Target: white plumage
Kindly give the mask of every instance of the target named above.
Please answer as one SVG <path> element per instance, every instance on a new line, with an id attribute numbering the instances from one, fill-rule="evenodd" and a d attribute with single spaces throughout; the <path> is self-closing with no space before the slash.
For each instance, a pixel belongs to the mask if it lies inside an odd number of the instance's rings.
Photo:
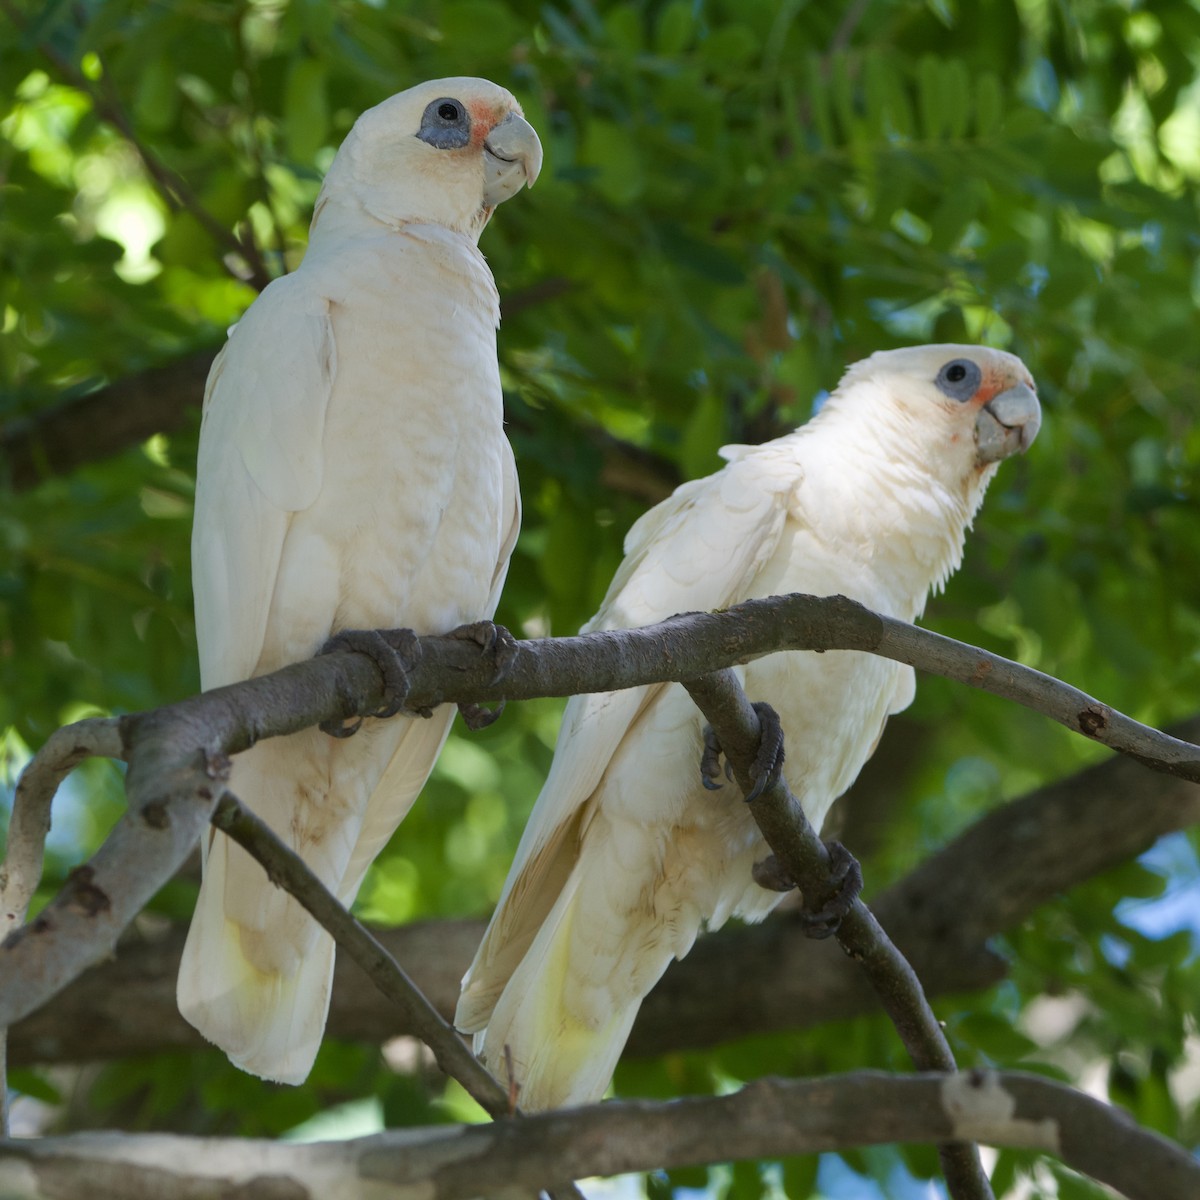
<path id="1" fill-rule="evenodd" d="M 769 853 L 747 808 L 733 788 L 707 793 L 699 783 L 703 720 L 680 684 L 574 697 L 566 708 L 554 759 L 481 947 L 464 981 L 455 1024 L 476 1036 L 476 1052 L 503 1078 L 509 1053 L 522 1107 L 533 1109 L 584 1103 L 603 1095 L 641 1002 L 670 961 L 687 953 L 701 927 L 718 928 L 731 914 L 758 921 L 781 899 L 752 882 L 752 865 Z M 960 561 L 964 537 L 1000 459 L 1029 446 L 1041 416 L 1029 373 L 1013 355 L 977 347 L 941 345 L 878 353 L 851 368 L 816 417 L 796 432 L 759 447 L 726 446 L 724 470 L 684 486 L 638 521 L 626 540 L 626 556 L 590 629 L 641 627 L 682 611 L 721 608 L 749 598 L 792 592 L 845 594 L 882 613 L 913 621 Z M 790 652 L 763 657 L 740 669 L 748 694 L 777 708 L 786 734 L 785 777 L 818 830 L 833 801 L 849 787 L 877 742 L 888 716 L 908 706 L 915 692 L 912 669 L 869 654 Z"/>
<path id="2" fill-rule="evenodd" d="M 475 242 L 496 205 L 535 180 L 542 157 L 537 139 L 510 93 L 484 80 L 455 77 L 419 85 L 363 114 L 338 152 L 318 199 L 307 253 L 299 269 L 266 288 L 231 334 L 208 379 L 200 444 L 192 551 L 202 686 L 208 689 L 267 672 L 313 655 L 336 630 L 398 627 L 439 634 L 494 613 L 519 523 L 519 497 L 512 453 L 504 435 L 495 339 L 500 306 L 493 278 Z M 205 847 L 205 874 L 178 981 L 178 1003 L 185 1017 L 244 1070 L 294 1084 L 306 1078 L 323 1033 L 333 967 L 334 944 L 297 903 L 269 882 L 262 868 L 222 835 L 210 836 Z M 444 705 L 429 719 L 367 720 L 356 737 L 339 741 L 315 729 L 257 744 L 234 760 L 230 789 L 272 826 L 347 905 L 353 900 L 367 867 L 412 805 L 447 735 L 455 709 Z"/>

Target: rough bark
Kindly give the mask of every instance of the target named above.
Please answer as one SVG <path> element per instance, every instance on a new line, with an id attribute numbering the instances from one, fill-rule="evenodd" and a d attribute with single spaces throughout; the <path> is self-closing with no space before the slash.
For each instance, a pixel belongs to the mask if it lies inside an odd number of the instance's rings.
<path id="1" fill-rule="evenodd" d="M 478 1126 L 392 1131 L 350 1141 L 307 1145 L 165 1135 L 88 1134 L 0 1144 L 0 1193 L 13 1200 L 83 1195 L 95 1200 L 198 1200 L 216 1195 L 261 1200 L 411 1200 L 524 1197 L 569 1178 L 658 1168 L 831 1151 L 872 1144 L 963 1139 L 1046 1152 L 1133 1200 L 1193 1200 L 1200 1192 L 1200 1164 L 1179 1147 L 1131 1122 L 1126 1114 L 1054 1081 L 1016 1072 L 902 1076 L 863 1072 L 833 1078 L 759 1081 L 731 1095 L 651 1103 L 613 1103 Z"/>
<path id="2" fill-rule="evenodd" d="M 904 879 L 871 900 L 872 910 L 912 963 L 930 997 L 976 990 L 1002 978 L 1005 964 L 986 946 L 989 938 L 1024 921 L 1034 910 L 1081 882 L 1144 851 L 1160 837 L 1200 822 L 1200 786 L 1150 772 L 1129 758 L 1115 757 L 991 811 Z M 626 1052 L 647 1055 L 713 1046 L 737 1035 L 802 1028 L 875 1010 L 878 1004 L 857 967 L 833 944 L 811 942 L 792 916 L 782 912 L 761 926 L 725 930 L 701 939 L 683 962 L 674 964 L 643 1006 Z M 132 928 L 113 957 L 82 974 L 57 999 L 10 1030 L 10 1053 L 13 1064 L 95 1061 L 204 1045 L 175 1009 L 174 986 L 185 931 L 142 921 Z M 460 981 L 483 932 L 482 921 L 440 921 L 375 932 L 442 1014 L 451 1017 Z M 381 1043 L 392 1036 L 412 1033 L 395 1008 L 368 985 L 357 965 L 339 957 L 328 1028 L 330 1037 Z M 1176 738 L 1200 740 L 1200 716 L 1171 728 Z"/>

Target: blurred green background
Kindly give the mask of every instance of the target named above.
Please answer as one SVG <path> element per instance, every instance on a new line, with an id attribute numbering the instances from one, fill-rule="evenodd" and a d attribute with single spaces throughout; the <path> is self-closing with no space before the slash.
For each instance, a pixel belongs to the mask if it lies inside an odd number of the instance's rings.
<path id="1" fill-rule="evenodd" d="M 846 364 L 884 347 L 929 340 L 989 342 L 1021 354 L 1039 382 L 1046 422 L 1031 455 L 1001 468 L 960 571 L 924 623 L 1057 675 L 1155 725 L 1200 711 L 1199 425 L 1200 6 L 1192 0 L 856 0 L 842 4 L 769 0 L 360 2 L 181 0 L 0 3 L 0 424 L 9 484 L 0 507 L 0 726 L 8 781 L 54 727 L 83 715 L 152 708 L 197 689 L 187 552 L 198 417 L 187 389 L 160 382 L 137 401 L 159 420 L 119 452 L 55 471 L 53 446 L 25 440 L 54 407 L 214 347 L 256 294 L 251 283 L 298 263 L 321 174 L 358 113 L 394 92 L 436 75 L 481 74 L 511 88 L 542 137 L 547 164 L 535 190 L 501 209 L 480 241 L 508 304 L 499 350 L 526 514 L 498 619 L 527 634 L 573 633 L 599 602 L 635 516 L 682 479 L 716 470 L 721 443 L 764 440 L 803 421 Z M 1007 941 L 1012 979 L 959 1005 L 951 1027 L 961 1064 L 996 1062 L 1087 1078 L 1163 1133 L 1197 1143 L 1196 839 L 1178 835 L 1145 860 L 1072 892 Z M 549 760 L 560 704 L 515 705 L 484 734 L 454 733 L 423 797 L 367 880 L 358 911 L 379 922 L 488 913 Z M 217 1053 L 151 1058 L 79 1076 L 23 1071 L 20 1086 L 53 1105 L 57 1124 L 283 1132 L 355 1096 L 343 1127 L 447 1119 L 466 1109 L 425 1076 L 387 1068 L 374 1048 L 328 1045 L 306 1089 L 278 1090 L 236 1073 Z M 896 878 L 986 809 L 1104 755 L 1040 717 L 927 678 L 884 744 L 889 795 L 865 866 L 871 891 Z M 718 1089 L 764 1072 L 906 1066 L 882 1021 L 857 1021 L 842 1028 L 622 1066 L 622 1095 Z M 932 1151 L 881 1149 L 813 1163 L 747 1165 L 648 1177 L 632 1192 L 698 1187 L 713 1195 L 927 1195 Z M 123 805 L 118 769 L 95 763 L 65 790 L 52 842 L 58 876 L 97 843 Z M 1032 1180 L 1049 1196 L 1100 1195 L 1073 1175 L 1006 1152 L 995 1165 L 998 1194 Z M 1051 977 L 1059 997 L 1090 997 L 1054 1037 L 1031 1037 L 1029 1019 Z M 159 898 L 162 912 L 184 918 L 195 884 L 179 880 Z M 170 202 L 147 162 L 183 180 Z M 125 399 L 94 417 L 103 442 Z M 229 235 L 255 245 L 249 268 Z"/>

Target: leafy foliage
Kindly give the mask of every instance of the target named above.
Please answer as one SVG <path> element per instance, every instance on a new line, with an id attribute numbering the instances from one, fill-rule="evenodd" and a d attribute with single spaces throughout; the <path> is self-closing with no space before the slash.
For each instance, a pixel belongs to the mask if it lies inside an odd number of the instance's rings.
<path id="1" fill-rule="evenodd" d="M 512 88 L 545 141 L 548 166 L 534 193 L 500 212 L 483 243 L 512 314 L 501 331 L 501 355 L 527 515 L 500 614 L 515 630 L 572 632 L 593 610 L 618 560 L 623 532 L 665 481 L 711 471 L 722 442 L 762 440 L 802 421 L 845 364 L 880 348 L 921 340 L 981 340 L 1021 353 L 1039 381 L 1047 422 L 1031 457 L 1001 470 L 959 576 L 929 609 L 928 625 L 1064 677 L 1144 720 L 1161 723 L 1200 708 L 1200 560 L 1196 206 L 1200 176 L 1200 11 L 1188 0 L 1137 7 L 1120 0 L 874 0 L 834 6 L 755 0 L 417 0 L 413 4 L 298 0 L 90 0 L 82 5 L 5 3 L 0 73 L 16 87 L 1 98 L 0 421 L 24 420 L 101 384 L 215 344 L 253 297 L 253 268 L 276 273 L 299 260 L 320 175 L 358 112 L 423 77 L 480 73 Z M 6 499 L 0 518 L 0 715 L 11 769 L 56 726 L 85 712 L 148 708 L 196 689 L 187 546 L 197 421 L 186 428 Z M 961 1062 L 1020 1064 L 1098 1081 L 1144 1122 L 1193 1144 L 1200 1134 L 1182 1064 L 1195 1057 L 1193 940 L 1121 906 L 1188 874 L 1185 866 L 1128 867 L 1060 899 L 1007 941 L 1012 980 L 947 1012 Z M 363 888 L 360 911 L 378 920 L 484 912 L 494 899 L 551 753 L 558 706 L 534 703 L 480 735 L 454 734 L 425 795 Z M 1044 721 L 927 679 L 904 729 L 922 751 L 898 778 L 869 880 L 899 875 L 985 808 L 1093 758 L 1092 748 Z M 70 1105 L 63 1119 L 280 1133 L 336 1101 L 374 1091 L 388 1120 L 435 1120 L 440 1099 L 423 1073 L 398 1074 L 356 1048 L 330 1046 L 310 1087 L 282 1095 L 211 1058 L 133 1063 L 100 1074 L 85 1116 Z M 835 1031 L 623 1066 L 618 1088 L 649 1095 L 718 1088 L 769 1070 L 823 1071 L 904 1064 L 882 1023 L 862 1020 Z M 703 1185 L 733 1197 L 817 1191 L 812 1163 L 654 1177 L 651 1195 Z M 72 806 L 65 862 L 96 841 L 119 801 L 119 775 L 107 771 Z M 613 436 L 655 456 L 643 480 L 614 487 L 604 451 Z M 926 1154 L 855 1157 L 851 1165 L 881 1181 L 934 1170 Z M 1034 1169 L 1028 1156 L 1002 1154 L 995 1172 L 1001 1192 Z M 1073 1019 L 1048 1023 L 1046 1004 L 1075 1005 Z M 185 181 L 167 196 L 151 162 Z M 1082 1196 L 1075 1178 L 1037 1184 Z"/>

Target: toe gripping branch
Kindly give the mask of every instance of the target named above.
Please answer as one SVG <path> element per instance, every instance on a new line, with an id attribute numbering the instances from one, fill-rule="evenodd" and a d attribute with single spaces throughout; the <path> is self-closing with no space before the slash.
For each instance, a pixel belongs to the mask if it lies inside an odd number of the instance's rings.
<path id="1" fill-rule="evenodd" d="M 419 638 L 412 630 L 396 630 L 396 645 L 386 639 L 376 630 L 347 630 L 334 634 L 321 649 L 320 654 L 349 650 L 364 654 L 374 662 L 381 674 L 383 686 L 383 704 L 369 716 L 380 718 L 390 717 L 404 710 L 410 687 L 410 674 L 420 660 L 421 654 Z M 360 717 L 348 723 L 338 720 L 324 721 L 319 726 L 322 731 L 336 738 L 346 738 L 358 732 L 364 718 Z M 433 710 L 425 708 L 412 711 L 417 715 L 428 717 Z"/>
<path id="2" fill-rule="evenodd" d="M 517 641 L 506 627 L 487 620 L 460 625 L 447 636 L 474 642 L 480 646 L 482 655 L 491 656 L 493 671 L 490 683 L 494 685 L 502 681 L 508 673 L 518 653 Z M 473 702 L 459 703 L 458 707 L 469 730 L 476 731 L 486 728 L 495 722 L 504 712 L 505 703 L 502 699 L 494 710 Z"/>
<path id="3" fill-rule="evenodd" d="M 829 856 L 825 878 L 805 893 L 799 918 L 808 937 L 824 940 L 835 932 L 862 890 L 863 878 L 860 864 L 839 841 L 822 842 Z M 759 746 L 750 768 L 753 785 L 745 797 L 747 804 L 755 801 L 780 780 L 785 755 L 782 725 L 775 710 L 766 703 L 754 703 L 753 707 L 759 718 L 761 733 Z M 798 886 L 791 873 L 779 857 L 772 853 L 753 866 L 753 877 L 760 886 L 772 891 L 787 892 Z M 709 790 L 720 790 L 722 747 L 711 726 L 705 726 L 701 766 L 702 783 Z M 725 778 L 732 779 L 732 769 L 727 759 L 724 769 Z"/>
<path id="4" fill-rule="evenodd" d="M 779 780 L 784 759 L 784 740 L 782 728 L 778 715 L 770 705 L 762 702 L 751 705 L 759 718 L 761 732 L 759 746 L 750 768 L 753 786 L 745 796 L 747 804 L 757 800 L 765 791 Z M 701 759 L 701 776 L 704 787 L 709 790 L 718 790 L 722 787 L 720 761 L 723 752 L 719 739 L 711 726 L 706 725 L 703 732 L 704 748 Z M 724 774 L 727 780 L 733 780 L 732 765 L 726 760 Z"/>

